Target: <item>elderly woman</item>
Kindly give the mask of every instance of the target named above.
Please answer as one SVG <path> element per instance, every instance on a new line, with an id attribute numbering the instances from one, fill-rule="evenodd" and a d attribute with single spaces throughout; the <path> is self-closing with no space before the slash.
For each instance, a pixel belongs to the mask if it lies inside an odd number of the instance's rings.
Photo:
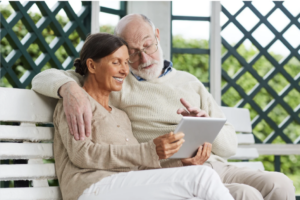
<path id="1" fill-rule="evenodd" d="M 200 199 L 215 200 L 224 199 L 229 200 L 233 199 L 230 195 L 228 189 L 225 188 L 217 174 L 210 168 L 202 166 L 161 169 L 159 161 L 162 157 L 159 152 L 164 144 L 177 145 L 177 149 L 164 158 L 169 157 L 179 149 L 183 142 L 183 133 L 176 134 L 170 133 L 145 143 L 139 143 L 132 133 L 130 120 L 125 113 L 109 104 L 109 93 L 122 90 L 122 83 L 129 72 L 128 61 L 129 56 L 126 42 L 120 38 L 109 34 L 98 33 L 89 36 L 82 47 L 80 58 L 75 60 L 76 71 L 85 77 L 83 88 L 91 104 L 93 115 L 91 136 L 84 140 L 76 141 L 69 131 L 67 120 L 63 110 L 63 100 L 58 101 L 54 114 L 54 123 L 55 127 L 54 148 L 55 166 L 63 197 L 64 200 L 111 199 L 169 199 Z"/>

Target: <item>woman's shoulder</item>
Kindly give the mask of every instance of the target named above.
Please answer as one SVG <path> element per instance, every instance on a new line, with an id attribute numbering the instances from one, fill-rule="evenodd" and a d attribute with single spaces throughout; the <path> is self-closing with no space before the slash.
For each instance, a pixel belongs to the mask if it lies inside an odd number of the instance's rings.
<path id="1" fill-rule="evenodd" d="M 59 122 L 66 120 L 65 114 L 63 106 L 63 99 L 59 99 L 57 103 L 53 114 L 53 119 L 54 125 L 56 121 L 60 121 Z"/>

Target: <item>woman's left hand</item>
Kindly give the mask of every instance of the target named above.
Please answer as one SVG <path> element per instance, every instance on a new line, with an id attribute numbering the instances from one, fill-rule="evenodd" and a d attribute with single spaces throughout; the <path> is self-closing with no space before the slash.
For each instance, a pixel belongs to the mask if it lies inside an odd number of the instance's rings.
<path id="1" fill-rule="evenodd" d="M 203 145 L 199 147 L 197 153 L 195 157 L 183 159 L 180 161 L 182 162 L 184 166 L 197 165 L 203 165 L 207 160 L 210 156 L 211 154 L 212 144 L 210 143 L 204 143 Z"/>
<path id="2" fill-rule="evenodd" d="M 205 111 L 200 109 L 201 108 L 196 107 L 192 107 L 187 101 L 182 98 L 180 100 L 182 104 L 186 109 L 181 108 L 177 110 L 177 114 L 180 114 L 184 116 L 199 117 L 210 117 Z"/>

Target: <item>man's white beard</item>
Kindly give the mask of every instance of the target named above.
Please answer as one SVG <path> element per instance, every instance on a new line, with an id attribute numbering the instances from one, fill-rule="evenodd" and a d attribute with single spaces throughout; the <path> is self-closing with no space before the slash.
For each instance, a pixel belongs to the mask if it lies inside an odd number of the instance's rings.
<path id="1" fill-rule="evenodd" d="M 158 49 L 160 56 L 159 61 L 153 59 L 149 60 L 145 63 L 143 63 L 138 66 L 138 70 L 134 69 L 129 65 L 132 72 L 134 74 L 144 79 L 149 81 L 158 78 L 161 74 L 164 66 L 163 53 L 160 44 L 158 44 Z M 147 69 L 142 69 L 150 65 L 153 64 L 154 64 L 151 68 Z"/>

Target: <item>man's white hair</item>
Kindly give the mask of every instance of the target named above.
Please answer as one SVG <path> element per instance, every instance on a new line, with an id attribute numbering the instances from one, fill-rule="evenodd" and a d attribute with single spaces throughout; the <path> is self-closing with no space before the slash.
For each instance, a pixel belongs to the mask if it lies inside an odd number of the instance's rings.
<path id="1" fill-rule="evenodd" d="M 126 20 L 125 22 L 126 22 L 130 21 L 137 16 L 139 16 L 152 27 L 154 34 L 155 32 L 155 26 L 153 22 L 146 16 L 142 14 L 130 14 L 128 15 L 127 15 L 123 18 L 121 19 L 117 25 L 114 30 L 114 35 L 118 36 L 122 35 L 121 34 L 122 29 L 120 29 L 120 25 L 123 23 L 124 23 L 123 21 Z"/>

